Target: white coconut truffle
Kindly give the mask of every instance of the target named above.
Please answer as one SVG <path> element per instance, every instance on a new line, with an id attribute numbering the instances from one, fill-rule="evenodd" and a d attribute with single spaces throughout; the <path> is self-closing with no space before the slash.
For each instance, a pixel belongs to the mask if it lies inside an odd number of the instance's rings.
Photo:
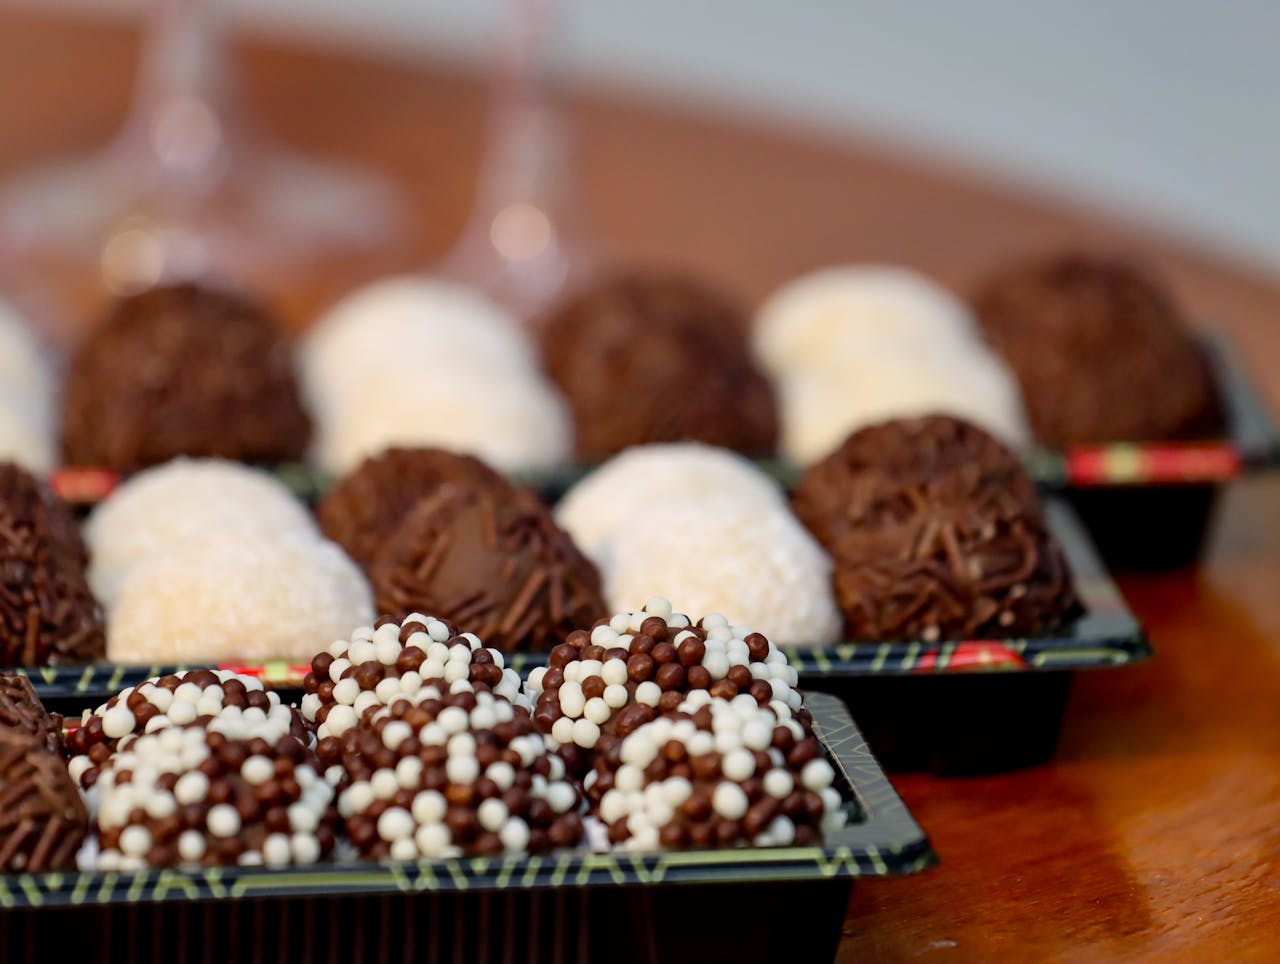
<path id="1" fill-rule="evenodd" d="M 606 553 L 602 568 L 607 600 L 615 609 L 630 610 L 653 596 L 665 596 L 678 613 L 722 613 L 731 623 L 748 625 L 780 645 L 821 645 L 836 641 L 841 623 L 831 586 L 831 560 L 813 538 L 783 505 L 771 510 L 750 499 L 721 495 L 699 499 L 673 500 L 651 505 L 618 530 Z"/>
<path id="2" fill-rule="evenodd" d="M 393 447 L 437 447 L 477 457 L 506 472 L 551 467 L 567 459 L 572 450 L 571 420 L 563 400 L 551 383 L 536 371 L 468 370 L 442 357 L 416 363 L 409 354 L 398 362 L 369 374 L 318 422 L 316 457 L 323 470 L 339 475 L 351 471 L 365 459 Z"/>
<path id="3" fill-rule="evenodd" d="M 92 556 L 87 578 L 97 598 L 109 608 L 114 604 L 123 583 L 133 569 L 173 549 L 183 547 L 211 533 L 235 532 L 265 536 L 319 536 L 309 511 L 284 485 L 263 471 L 224 460 L 179 458 L 134 475 L 93 511 L 83 529 Z"/>
<path id="4" fill-rule="evenodd" d="M 362 573 L 337 545 L 317 538 L 230 531 L 203 537 L 134 569 L 123 585 L 108 621 L 107 657 L 121 663 L 204 661 L 243 661 L 253 663 L 278 659 L 305 662 L 315 653 L 373 619 L 372 593 Z"/>
<path id="5" fill-rule="evenodd" d="M 50 413 L 46 404 L 35 398 L 22 394 L 5 384 L 0 386 L 0 461 L 10 461 L 38 474 L 48 473 L 56 463 L 55 442 Z"/>
<path id="6" fill-rule="evenodd" d="M 967 349 L 907 351 L 860 351 L 832 352 L 824 365 L 782 381 L 779 392 L 782 427 L 781 449 L 789 459 L 803 465 L 818 461 L 840 445 L 854 431 L 890 419 L 939 414 L 953 415 L 982 427 L 1015 449 L 1024 449 L 1030 444 L 1030 432 L 1017 382 L 1005 364 L 987 349 L 974 345 Z"/>
<path id="7" fill-rule="evenodd" d="M 856 265 L 825 268 L 803 276 L 779 288 L 756 314 L 752 344 L 762 364 L 777 375 L 793 374 L 823 360 L 830 351 L 853 344 L 866 347 L 894 345 L 907 348 L 956 346 L 978 342 L 977 328 L 968 309 L 958 298 L 920 274 L 902 267 L 875 265 Z"/>
<path id="8" fill-rule="evenodd" d="M 727 494 L 765 507 L 778 508 L 785 504 L 782 488 L 742 455 L 696 441 L 631 447 L 603 464 L 571 488 L 555 508 L 557 523 L 572 536 L 577 546 L 599 563 L 606 545 L 620 527 L 652 505 L 670 500 Z"/>
<path id="9" fill-rule="evenodd" d="M 424 366 L 445 365 L 471 372 L 493 369 L 528 371 L 537 368 L 536 353 L 517 319 L 475 289 L 451 282 L 419 276 L 391 277 L 362 287 L 339 302 L 318 320 L 302 343 L 300 356 L 304 388 L 313 409 L 322 417 L 331 406 L 342 404 L 348 390 L 358 386 L 370 374 L 405 357 Z"/>

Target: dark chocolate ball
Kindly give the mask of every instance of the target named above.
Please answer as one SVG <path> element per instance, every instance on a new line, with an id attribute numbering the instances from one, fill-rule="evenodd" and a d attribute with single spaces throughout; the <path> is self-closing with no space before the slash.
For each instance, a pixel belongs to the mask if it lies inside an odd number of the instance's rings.
<path id="1" fill-rule="evenodd" d="M 103 323 L 92 331 L 71 362 L 65 384 L 62 411 L 62 448 L 67 463 L 135 470 L 183 455 L 222 457 L 260 464 L 296 460 L 305 454 L 312 426 L 302 406 L 289 340 L 259 304 L 238 295 L 187 284 L 157 288 L 120 300 Z"/>
<path id="2" fill-rule="evenodd" d="M 379 610 L 400 619 L 416 610 L 449 620 L 497 649 L 549 651 L 577 627 L 590 624 L 606 611 L 596 568 L 554 522 L 548 509 L 531 493 L 507 485 L 466 488 L 446 484 L 420 501 L 385 543 L 368 571 Z"/>
<path id="3" fill-rule="evenodd" d="M 856 432 L 836 451 L 804 473 L 793 495 L 794 511 L 833 558 L 836 595 L 849 637 L 859 641 L 1016 637 L 1050 631 L 1079 609 L 1068 566 L 1036 503 L 1034 487 L 1015 455 L 981 429 L 945 415 L 892 421 Z"/>
<path id="4" fill-rule="evenodd" d="M 574 418 L 577 456 L 586 460 L 601 460 L 631 445 L 686 440 L 701 441 L 753 455 L 769 455 L 775 450 L 778 432 L 776 402 L 771 385 L 752 359 L 747 343 L 745 315 L 714 291 L 686 279 L 658 276 L 620 276 L 578 294 L 549 316 L 541 341 L 546 368 L 568 400 Z"/>
<path id="5" fill-rule="evenodd" d="M 502 476 L 474 457 L 431 448 L 393 448 L 365 461 L 331 488 L 320 501 L 316 510 L 319 523 L 326 536 L 338 543 L 361 565 L 368 568 L 388 537 L 399 528 L 405 517 L 419 501 L 447 482 L 465 488 L 508 487 Z"/>
<path id="6" fill-rule="evenodd" d="M 88 662 L 105 657 L 105 635 L 101 609 L 88 588 L 84 570 L 88 556 L 74 519 L 65 504 L 44 484 L 16 465 L 0 462 L 0 663 L 25 666 Z"/>
<path id="7" fill-rule="evenodd" d="M 1124 261 L 1088 255 L 1065 255 L 1015 265 L 989 280 L 973 300 L 986 337 L 1008 361 L 1018 377 L 1035 435 L 1042 443 L 1053 447 L 1119 441 L 1149 441 L 1221 435 L 1222 417 L 1210 369 L 1177 304 L 1157 280 Z"/>

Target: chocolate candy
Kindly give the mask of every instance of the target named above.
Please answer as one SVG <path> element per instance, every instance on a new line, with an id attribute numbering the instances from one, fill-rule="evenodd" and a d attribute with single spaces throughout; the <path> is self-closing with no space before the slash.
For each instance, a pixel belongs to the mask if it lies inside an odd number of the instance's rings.
<path id="1" fill-rule="evenodd" d="M 539 730 L 549 736 L 575 773 L 585 772 L 594 754 L 608 753 L 618 740 L 659 716 L 674 711 L 692 691 L 703 690 L 725 699 L 747 694 L 759 706 L 771 707 L 782 718 L 802 711 L 796 673 L 781 652 L 761 634 L 730 625 L 721 615 L 708 616 L 695 626 L 682 614 L 673 613 L 667 600 L 655 596 L 637 613 L 621 613 L 599 623 L 589 632 L 579 629 L 551 652 L 548 667 L 532 670 L 525 685 L 526 695 L 534 702 L 533 719 Z"/>
<path id="2" fill-rule="evenodd" d="M 135 470 L 183 455 L 218 456 L 249 462 L 276 462 L 300 459 L 306 453 L 311 422 L 302 408 L 289 341 L 259 305 L 240 296 L 187 284 L 156 288 L 120 301 L 101 325 L 92 331 L 69 365 L 63 396 L 62 444 L 67 463 Z"/>
<path id="3" fill-rule="evenodd" d="M 810 730 L 784 710 L 761 706 L 747 694 L 725 701 L 700 690 L 691 692 L 674 713 L 651 720 L 622 739 L 612 751 L 599 755 L 584 784 L 594 814 L 606 825 L 609 842 L 624 850 L 642 850 L 723 847 L 746 844 L 759 847 L 818 844 L 823 834 L 843 826 L 846 818 L 842 799 L 834 784 L 835 773 Z"/>
<path id="4" fill-rule="evenodd" d="M 1221 436 L 1224 421 L 1208 365 L 1172 295 L 1154 278 L 1128 262 L 1091 255 L 1069 254 L 1013 265 L 989 280 L 974 297 L 974 306 L 987 337 L 1009 362 L 1019 379 L 1034 432 L 1043 445 L 1062 447 L 1077 444 Z"/>
<path id="5" fill-rule="evenodd" d="M 520 677 L 514 670 L 506 669 L 501 653 L 484 647 L 474 634 L 457 632 L 451 623 L 415 612 L 399 623 L 384 619 L 377 628 L 358 628 L 349 639 L 336 641 L 328 650 L 315 656 L 303 683 L 305 693 L 300 704 L 303 718 L 315 728 L 318 738 L 339 737 L 373 712 L 403 694 L 417 693 L 426 682 L 439 681 L 448 686 L 464 680 L 477 691 L 491 691 L 512 702 L 522 702 Z"/>
<path id="6" fill-rule="evenodd" d="M 350 556 L 364 567 L 369 568 L 385 543 L 401 526 L 405 518 L 417 503 L 448 482 L 469 489 L 495 488 L 506 491 L 509 483 L 477 458 L 432 448 L 391 448 L 379 455 L 365 460 L 357 469 L 344 477 L 327 492 L 316 507 L 317 518 L 324 533 L 345 548 Z"/>
<path id="7" fill-rule="evenodd" d="M 102 613 L 87 584 L 84 570 L 88 555 L 70 512 L 45 484 L 14 464 L 0 462 L 0 663 L 26 666 L 88 662 L 105 657 L 105 638 Z"/>
<path id="8" fill-rule="evenodd" d="M 839 449 L 807 471 L 792 496 L 796 513 L 834 559 L 836 595 L 849 637 L 860 640 L 898 640 L 1020 636 L 1053 629 L 1079 609 L 1069 569 L 1038 508 L 1034 487 L 1017 458 L 981 429 L 946 416 L 891 421 L 852 434 Z"/>
<path id="9" fill-rule="evenodd" d="M 421 500 L 384 544 L 369 571 L 379 610 L 398 619 L 414 611 L 430 612 L 472 631 L 491 645 L 509 651 L 548 651 L 577 626 L 588 624 L 606 611 L 596 568 L 554 522 L 548 509 L 531 493 L 506 486 L 464 488 L 447 484 Z"/>
<path id="10" fill-rule="evenodd" d="M 74 868 L 76 853 L 86 836 L 88 819 L 85 806 L 62 757 L 59 731 L 61 719 L 46 712 L 28 681 L 24 677 L 0 676 L 0 872 L 25 872 L 33 873 Z"/>
<path id="11" fill-rule="evenodd" d="M 537 853 L 580 844 L 583 834 L 579 792 L 565 779 L 562 761 L 549 754 L 526 709 L 490 691 L 474 688 L 465 679 L 452 683 L 425 683 L 414 692 L 398 694 L 389 704 L 372 710 L 361 725 L 321 740 L 316 749 L 326 767 L 340 770 L 345 784 L 337 803 L 353 845 L 367 858 L 404 860 L 469 855 Z"/>
<path id="12" fill-rule="evenodd" d="M 314 754 L 291 733 L 272 740 L 259 736 L 247 739 L 227 735 L 212 726 L 170 726 L 127 741 L 102 767 L 91 794 L 99 837 L 98 870 L 127 870 L 183 864 L 261 866 L 315 863 L 334 848 L 336 813 L 333 807 L 334 789 L 321 776 Z"/>
<path id="13" fill-rule="evenodd" d="M 578 294 L 549 316 L 541 342 L 546 369 L 568 399 L 574 417 L 577 455 L 584 460 L 600 460 L 632 445 L 693 439 L 756 455 L 772 454 L 777 441 L 778 420 L 773 389 L 750 355 L 745 334 L 748 324 L 740 311 L 715 292 L 687 279 L 649 275 L 617 276 Z"/>

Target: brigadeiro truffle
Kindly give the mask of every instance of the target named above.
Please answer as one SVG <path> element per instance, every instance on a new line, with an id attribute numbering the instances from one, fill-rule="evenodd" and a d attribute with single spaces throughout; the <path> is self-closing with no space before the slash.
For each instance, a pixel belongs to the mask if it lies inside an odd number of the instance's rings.
<path id="1" fill-rule="evenodd" d="M 490 644 L 505 650 L 548 651 L 576 627 L 590 623 L 606 611 L 596 567 L 577 550 L 569 536 L 556 526 L 547 507 L 531 492 L 508 488 L 463 488 L 447 485 L 420 501 L 394 534 L 385 542 L 369 572 L 379 611 L 400 619 L 414 611 L 430 611 L 475 633 Z"/>
<path id="2" fill-rule="evenodd" d="M 360 726 L 320 742 L 317 751 L 326 767 L 340 767 L 346 785 L 337 803 L 352 842 L 364 857 L 403 860 L 454 856 L 535 853 L 580 844 L 584 832 L 578 791 L 566 780 L 563 763 L 548 752 L 526 709 L 488 690 L 475 690 L 464 680 L 450 684 L 424 681 L 418 689 L 398 694 L 389 705 L 372 710 Z"/>
<path id="3" fill-rule="evenodd" d="M 732 701 L 716 698 L 704 691 L 693 691 L 674 713 L 642 725 L 596 759 L 595 769 L 586 777 L 586 792 L 613 845 L 630 850 L 652 850 L 660 848 L 814 845 L 824 834 L 845 825 L 843 800 L 833 785 L 835 773 L 812 732 L 793 717 L 779 719 L 771 708 L 762 707 L 749 696 L 738 695 Z"/>
<path id="4" fill-rule="evenodd" d="M 1158 280 L 1125 261 L 1092 255 L 1070 254 L 1016 264 L 992 278 L 979 291 L 973 301 L 987 338 L 1009 362 L 1020 381 L 1035 434 L 1043 444 L 1058 447 L 1081 444 L 1205 437 L 1222 434 L 1222 416 L 1209 368 L 1178 304 Z"/>
<path id="5" fill-rule="evenodd" d="M 0 676 L 0 873 L 35 873 L 73 868 L 76 854 L 87 833 L 88 816 L 84 804 L 63 760 L 59 731 L 61 720 L 45 711 L 29 682 L 23 677 Z"/>
<path id="6" fill-rule="evenodd" d="M 47 486 L 16 465 L 0 463 L 0 586 L 0 661 L 7 665 L 33 665 L 79 663 L 103 658 L 104 652 L 103 618 L 85 580 L 86 551 L 71 513 Z"/>
<path id="7" fill-rule="evenodd" d="M 732 626 L 721 615 L 708 616 L 695 626 L 684 614 L 674 613 L 666 599 L 652 598 L 639 612 L 624 612 L 597 623 L 593 630 L 577 630 L 550 653 L 549 665 L 532 670 L 525 684 L 526 695 L 534 702 L 533 721 L 558 747 L 574 772 L 584 772 L 593 754 L 607 752 L 617 741 L 658 716 L 675 711 L 691 691 L 702 690 L 725 700 L 744 693 L 783 719 L 802 711 L 796 671 L 766 637 L 742 626 Z"/>
<path id="8" fill-rule="evenodd" d="M 305 506 L 281 483 L 266 472 L 224 460 L 180 458 L 131 476 L 91 513 L 83 529 L 91 552 L 89 582 L 97 598 L 110 608 L 115 602 L 121 587 L 133 570 L 157 557 L 217 533 L 240 532 L 268 537 L 317 535 L 315 524 Z"/>
<path id="9" fill-rule="evenodd" d="M 233 294 L 185 284 L 154 289 L 121 300 L 101 325 L 90 333 L 69 365 L 63 393 L 62 422 L 63 456 L 68 463 L 135 470 L 182 455 L 217 456 L 250 462 L 296 461 L 306 453 L 311 424 L 301 404 L 289 341 L 258 304 Z"/>
<path id="10" fill-rule="evenodd" d="M 665 441 L 698 440 L 754 455 L 772 454 L 777 441 L 778 421 L 772 387 L 752 359 L 746 341 L 747 322 L 739 311 L 715 292 L 687 280 L 653 275 L 619 276 L 576 295 L 549 316 L 541 337 L 546 369 L 565 394 L 573 413 L 578 457 L 587 460 L 602 459 L 632 445 Z"/>
<path id="11" fill-rule="evenodd" d="M 473 691 L 492 691 L 507 701 L 522 703 L 520 675 L 505 667 L 502 653 L 485 647 L 473 633 L 458 633 L 455 626 L 435 617 L 413 612 L 399 624 L 388 619 L 375 628 L 366 626 L 355 630 L 348 639 L 339 639 L 311 660 L 311 670 L 303 679 L 302 716 L 316 730 L 317 738 L 340 737 L 378 707 L 388 705 L 401 694 L 418 692 L 425 681 L 440 681 L 450 686 L 465 681 Z"/>
<path id="12" fill-rule="evenodd" d="M 838 450 L 805 472 L 793 495 L 795 511 L 833 557 L 835 590 L 849 636 L 859 641 L 1027 636 L 1055 628 L 1078 607 L 1067 563 L 1036 505 L 1034 487 L 1016 457 L 982 430 L 948 416 L 893 421 L 852 434 Z"/>
<path id="13" fill-rule="evenodd" d="M 448 482 L 466 488 L 498 487 L 505 490 L 507 482 L 477 458 L 432 448 L 392 448 L 363 462 L 328 490 L 316 508 L 316 514 L 324 534 L 339 544 L 362 566 L 369 567 L 388 538 L 398 529 L 417 502 Z"/>

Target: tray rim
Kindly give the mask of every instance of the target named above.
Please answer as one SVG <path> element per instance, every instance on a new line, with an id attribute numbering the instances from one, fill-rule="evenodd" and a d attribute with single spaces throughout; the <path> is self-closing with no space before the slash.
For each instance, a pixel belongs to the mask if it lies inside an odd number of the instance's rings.
<path id="1" fill-rule="evenodd" d="M 411 894 L 429 892 L 478 892 L 576 887 L 822 880 L 917 873 L 938 862 L 931 843 L 875 759 L 844 703 L 829 694 L 813 693 L 806 696 L 817 734 L 862 820 L 830 835 L 821 847 L 758 848 L 630 854 L 569 852 L 501 858 L 455 858 L 435 861 L 387 862 L 358 861 L 287 868 L 171 868 L 134 872 L 79 871 L 0 875 L 0 909 L 159 903 L 178 900 L 232 900 L 258 898 L 324 897 L 346 894 Z"/>

